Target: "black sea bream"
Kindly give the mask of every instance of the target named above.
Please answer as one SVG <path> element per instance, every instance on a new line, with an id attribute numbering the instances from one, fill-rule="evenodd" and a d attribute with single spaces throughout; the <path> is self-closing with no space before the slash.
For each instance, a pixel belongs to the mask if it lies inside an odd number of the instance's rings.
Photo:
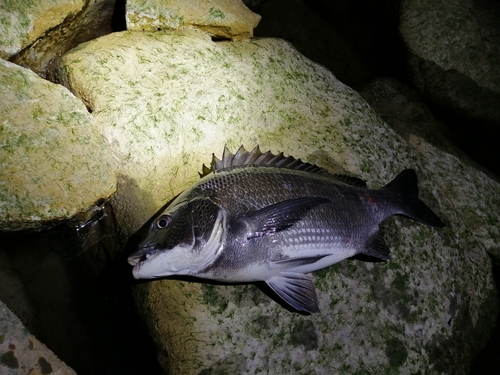
<path id="1" fill-rule="evenodd" d="M 296 310 L 314 313 L 319 311 L 314 284 L 306 274 L 357 255 L 384 260 L 389 259 L 389 251 L 379 230 L 379 223 L 393 215 L 403 215 L 430 226 L 443 227 L 443 223 L 418 197 L 417 177 L 414 170 L 406 169 L 379 191 L 367 189 L 363 181 L 356 178 L 330 174 L 317 166 L 281 154 L 261 153 L 258 147 L 249 153 L 242 146 L 234 156 L 225 148 L 222 161 L 213 156 L 211 169 L 204 167 L 204 177 L 177 197 L 152 223 L 148 234 L 137 251 L 128 258 L 135 278 L 155 278 L 177 275 L 185 275 L 231 283 L 264 281 L 285 301 Z"/>

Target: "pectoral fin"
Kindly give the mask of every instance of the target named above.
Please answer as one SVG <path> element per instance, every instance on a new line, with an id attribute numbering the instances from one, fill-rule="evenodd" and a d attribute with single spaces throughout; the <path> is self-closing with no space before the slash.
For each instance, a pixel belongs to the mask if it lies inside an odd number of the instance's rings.
<path id="1" fill-rule="evenodd" d="M 284 272 L 276 276 L 269 278 L 266 282 L 269 287 L 280 297 L 287 303 L 295 309 L 299 311 L 304 311 L 312 314 L 319 312 L 315 287 L 311 279 L 307 275 L 300 273 Z"/>
<path id="2" fill-rule="evenodd" d="M 247 215 L 244 219 L 250 226 L 251 230 L 248 234 L 247 239 L 269 235 L 273 234 L 291 227 L 305 215 L 311 209 L 321 204 L 329 202 L 328 199 L 321 197 L 302 197 L 283 201 L 266 207 Z"/>

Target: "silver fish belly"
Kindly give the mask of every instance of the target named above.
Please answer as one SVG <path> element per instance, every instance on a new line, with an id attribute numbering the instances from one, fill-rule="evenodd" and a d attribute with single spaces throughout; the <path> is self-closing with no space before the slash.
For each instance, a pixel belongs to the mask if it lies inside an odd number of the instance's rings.
<path id="1" fill-rule="evenodd" d="M 266 282 L 274 292 L 295 310 L 312 313 L 319 312 L 314 284 L 306 274 L 355 256 L 384 261 L 390 258 L 389 251 L 379 230 L 379 223 L 393 215 L 403 215 L 430 226 L 443 227 L 443 223 L 418 197 L 417 177 L 412 169 L 405 170 L 379 191 L 367 189 L 363 181 L 356 178 L 330 174 L 316 166 L 282 154 L 261 153 L 258 147 L 249 153 L 242 146 L 234 155 L 225 148 L 222 160 L 213 157 L 210 169 L 205 167 L 202 179 L 177 197 L 151 224 L 148 235 L 141 243 L 138 250 L 129 257 L 135 278 L 154 278 L 179 275 L 187 275 L 226 282 Z"/>

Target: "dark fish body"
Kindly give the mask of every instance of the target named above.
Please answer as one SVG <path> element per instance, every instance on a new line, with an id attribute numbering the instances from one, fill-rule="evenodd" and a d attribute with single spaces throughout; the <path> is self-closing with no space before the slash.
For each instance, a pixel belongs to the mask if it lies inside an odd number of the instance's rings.
<path id="1" fill-rule="evenodd" d="M 264 281 L 282 298 L 295 309 L 312 313 L 318 311 L 314 285 L 309 277 L 305 274 L 331 265 L 347 258 L 360 255 L 381 260 L 389 260 L 389 250 L 379 232 L 379 223 L 393 215 L 404 215 L 425 224 L 436 227 L 444 226 L 437 216 L 418 198 L 417 178 L 413 170 L 404 170 L 395 179 L 380 190 L 367 189 L 363 181 L 355 178 L 330 174 L 315 166 L 281 154 L 261 153 L 258 148 L 248 153 L 242 146 L 235 155 L 225 150 L 222 160 L 213 157 L 212 172 L 179 195 L 153 223 L 148 236 L 143 242 L 140 249 L 128 259 L 134 267 L 133 273 L 135 278 L 151 278 L 175 275 L 187 275 L 227 282 L 247 282 Z"/>

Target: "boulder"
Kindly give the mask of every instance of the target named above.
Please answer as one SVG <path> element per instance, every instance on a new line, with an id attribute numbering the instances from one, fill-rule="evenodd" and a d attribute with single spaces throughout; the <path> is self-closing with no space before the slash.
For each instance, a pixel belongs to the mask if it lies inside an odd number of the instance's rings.
<path id="1" fill-rule="evenodd" d="M 166 279 L 138 285 L 135 289 L 136 302 L 158 347 L 158 357 L 167 374 L 263 373 L 272 368 L 274 374 L 313 373 L 319 374 L 368 372 L 409 374 L 418 372 L 467 374 L 472 357 L 486 344 L 497 313 L 497 296 L 487 252 L 500 248 L 498 183 L 451 149 L 412 131 L 402 137 L 384 122 L 355 91 L 338 81 L 329 71 L 300 55 L 289 43 L 274 38 L 239 42 L 213 42 L 208 34 L 187 30 L 156 33 L 120 32 L 83 44 L 64 56 L 59 70 L 60 80 L 88 105 L 120 164 L 119 186 L 113 202 L 119 227 L 128 238 L 164 204 L 195 181 L 203 163 L 208 163 L 213 152 L 219 156 L 225 144 L 233 151 L 242 144 L 248 149 L 259 144 L 263 150 L 282 151 L 335 172 L 347 173 L 366 180 L 369 187 L 380 188 L 406 167 L 417 168 L 421 196 L 448 226 L 440 231 L 400 218 L 390 219 L 383 227 L 394 257 L 387 263 L 344 262 L 314 273 L 321 313 L 306 317 L 286 310 L 252 285 L 217 285 Z"/>
<path id="2" fill-rule="evenodd" d="M 0 2 L 0 57 L 29 68 L 45 78 L 50 77 L 57 58 L 80 43 L 97 37 L 110 32 L 115 4 L 115 0 L 73 0 L 69 1 L 57 0 L 17 1 Z"/>
<path id="3" fill-rule="evenodd" d="M 361 55 L 345 37 L 341 30 L 336 29 L 337 23 L 328 22 L 323 18 L 324 14 L 319 14 L 310 8 L 310 4 L 300 1 L 274 0 L 266 2 L 259 7 L 258 11 L 262 18 L 254 33 L 255 37 L 272 37 L 284 39 L 290 42 L 301 54 L 332 71 L 340 81 L 349 85 L 365 81 L 373 76 L 373 69 L 366 62 Z"/>
<path id="4" fill-rule="evenodd" d="M 31 71 L 0 59 L 0 153 L 0 230 L 16 230 L 41 228 L 59 220 L 67 219 L 85 210 L 98 200 L 109 197 L 114 191 L 116 182 L 114 161 L 111 156 L 105 139 L 96 128 L 93 119 L 82 102 L 64 87 L 44 80 Z"/>
<path id="5" fill-rule="evenodd" d="M 153 31 L 168 29 L 178 29 L 191 28 L 204 30 L 214 37 L 236 40 L 247 39 L 253 36 L 253 30 L 260 21 L 260 16 L 250 11 L 241 0 L 208 0 L 197 2 L 188 2 L 181 0 L 154 0 L 142 1 L 134 0 L 127 2 L 126 19 L 128 30 Z"/>
<path id="6" fill-rule="evenodd" d="M 465 154 L 449 140 L 450 136 L 447 128 L 435 118 L 420 96 L 411 88 L 392 78 L 383 77 L 375 79 L 363 86 L 359 91 L 362 96 L 385 122 L 411 146 L 425 156 L 430 161 L 434 158 L 436 149 L 446 150 L 445 159 L 438 159 L 440 163 L 445 163 L 465 181 L 464 185 L 453 187 L 454 199 L 463 199 L 468 193 L 469 188 L 489 190 L 494 193 L 495 186 L 500 181 L 499 177 L 495 175 L 477 163 Z M 492 224 L 497 222 L 496 214 L 490 211 L 487 207 L 496 207 L 500 202 L 492 193 L 491 197 L 471 203 L 475 210 L 465 209 L 459 213 L 465 221 L 474 222 L 474 218 L 479 211 L 486 212 L 480 216 L 489 216 Z M 484 248 L 488 254 L 500 261 L 500 248 L 495 245 L 499 231 L 493 227 L 483 228 L 477 225 L 468 228 L 486 240 Z M 423 145 L 421 139 L 425 139 L 425 145 Z M 458 201 L 454 205 L 460 205 Z"/>
<path id="7" fill-rule="evenodd" d="M 29 2 L 25 1 L 12 1 L 0 3 L 0 34 L 2 37 L 0 40 L 0 57 L 5 59 L 16 54 L 31 44 L 46 32 L 51 29 L 61 24 L 65 18 L 81 11 L 85 4 L 85 0 L 73 0 L 69 1 L 59 0 L 50 0 L 46 1 Z"/>
<path id="8" fill-rule="evenodd" d="M 435 119 L 432 113 L 424 103 L 421 97 L 412 89 L 394 78 L 384 77 L 378 77 L 360 86 L 357 90 L 376 112 L 391 128 L 408 142 L 411 142 L 411 136 L 415 134 L 429 142 L 436 144 L 450 152 L 454 149 L 449 141 L 450 135 L 448 130 L 445 126 Z M 466 155 L 457 150 L 455 155 L 462 159 L 467 159 Z M 467 163 L 473 163 L 469 158 Z"/>
<path id="9" fill-rule="evenodd" d="M 17 375 L 21 374 L 40 375 L 46 374 L 63 375 L 77 375 L 74 371 L 63 362 L 51 351 L 24 328 L 21 322 L 6 306 L 1 300 L 0 302 L 0 373 L 3 375 Z"/>
<path id="10" fill-rule="evenodd" d="M 439 1 L 431 0 L 404 0 L 401 6 L 400 32 L 408 50 L 408 60 L 413 82 L 420 93 L 438 103 L 461 114 L 496 127 L 500 125 L 500 53 L 500 5 L 494 2 L 466 0 Z"/>

